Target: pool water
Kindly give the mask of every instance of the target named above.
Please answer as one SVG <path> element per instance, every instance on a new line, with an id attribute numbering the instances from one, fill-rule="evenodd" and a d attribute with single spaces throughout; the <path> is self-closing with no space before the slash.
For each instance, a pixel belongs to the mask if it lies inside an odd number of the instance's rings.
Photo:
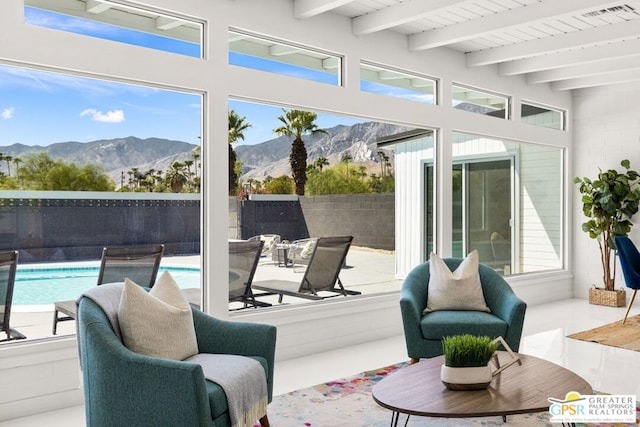
<path id="1" fill-rule="evenodd" d="M 96 286 L 99 270 L 99 266 L 73 267 L 48 267 L 22 268 L 17 268 L 12 305 L 37 305 L 52 304 L 57 301 L 72 300 L 76 299 L 85 291 Z M 165 271 L 169 271 L 180 287 L 185 288 L 200 287 L 200 269 L 192 267 L 160 267 L 158 276 Z"/>

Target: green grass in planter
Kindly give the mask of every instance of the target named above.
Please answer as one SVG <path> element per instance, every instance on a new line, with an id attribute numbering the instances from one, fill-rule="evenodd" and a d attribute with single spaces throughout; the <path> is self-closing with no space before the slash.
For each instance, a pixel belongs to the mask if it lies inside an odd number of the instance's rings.
<path id="1" fill-rule="evenodd" d="M 492 339 L 487 336 L 475 336 L 468 334 L 463 335 L 449 336 L 442 339 L 443 350 L 445 361 L 445 365 L 451 367 L 475 367 L 487 365 L 493 355 L 498 347 L 498 343 L 492 343 Z"/>

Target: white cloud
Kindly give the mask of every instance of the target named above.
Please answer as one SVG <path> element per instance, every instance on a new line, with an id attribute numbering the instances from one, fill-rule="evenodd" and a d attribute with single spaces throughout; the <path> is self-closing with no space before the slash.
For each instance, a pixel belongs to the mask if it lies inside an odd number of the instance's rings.
<path id="1" fill-rule="evenodd" d="M 0 114 L 0 117 L 5 120 L 10 119 L 14 117 L 14 114 L 15 108 L 13 107 L 9 108 L 4 108 Z"/>
<path id="2" fill-rule="evenodd" d="M 102 122 L 107 123 L 119 123 L 125 121 L 125 116 L 123 110 L 114 110 L 104 113 L 100 111 L 93 109 L 86 109 L 79 114 L 82 116 L 90 115 L 94 121 Z"/>

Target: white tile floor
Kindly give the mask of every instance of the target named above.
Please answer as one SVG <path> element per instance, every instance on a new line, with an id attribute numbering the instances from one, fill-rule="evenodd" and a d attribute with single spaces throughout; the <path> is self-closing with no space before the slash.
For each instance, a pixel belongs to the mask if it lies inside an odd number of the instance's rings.
<path id="1" fill-rule="evenodd" d="M 546 359 L 572 370 L 586 379 L 595 390 L 615 394 L 633 394 L 640 397 L 640 353 L 566 338 L 568 334 L 619 320 L 624 316 L 624 309 L 590 305 L 586 300 L 573 299 L 529 307 L 526 315 L 521 352 Z M 392 338 L 277 363 L 275 371 L 275 382 L 274 393 L 279 394 L 394 363 L 406 359 L 403 336 Z M 39 427 L 45 425 L 49 427 L 84 427 L 83 406 L 66 409 L 0 423 L 0 427 Z M 631 310 L 631 315 L 640 314 L 640 305 Z"/>

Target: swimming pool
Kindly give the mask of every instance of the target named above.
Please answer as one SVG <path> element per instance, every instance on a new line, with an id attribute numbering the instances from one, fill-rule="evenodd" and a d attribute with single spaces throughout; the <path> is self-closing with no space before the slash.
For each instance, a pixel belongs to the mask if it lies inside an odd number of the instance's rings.
<path id="1" fill-rule="evenodd" d="M 99 266 L 67 267 L 17 267 L 12 306 L 52 304 L 57 301 L 72 300 L 77 298 L 85 291 L 96 286 L 99 270 Z M 200 269 L 194 267 L 169 266 L 160 268 L 158 275 L 168 270 L 181 288 L 200 288 Z"/>

